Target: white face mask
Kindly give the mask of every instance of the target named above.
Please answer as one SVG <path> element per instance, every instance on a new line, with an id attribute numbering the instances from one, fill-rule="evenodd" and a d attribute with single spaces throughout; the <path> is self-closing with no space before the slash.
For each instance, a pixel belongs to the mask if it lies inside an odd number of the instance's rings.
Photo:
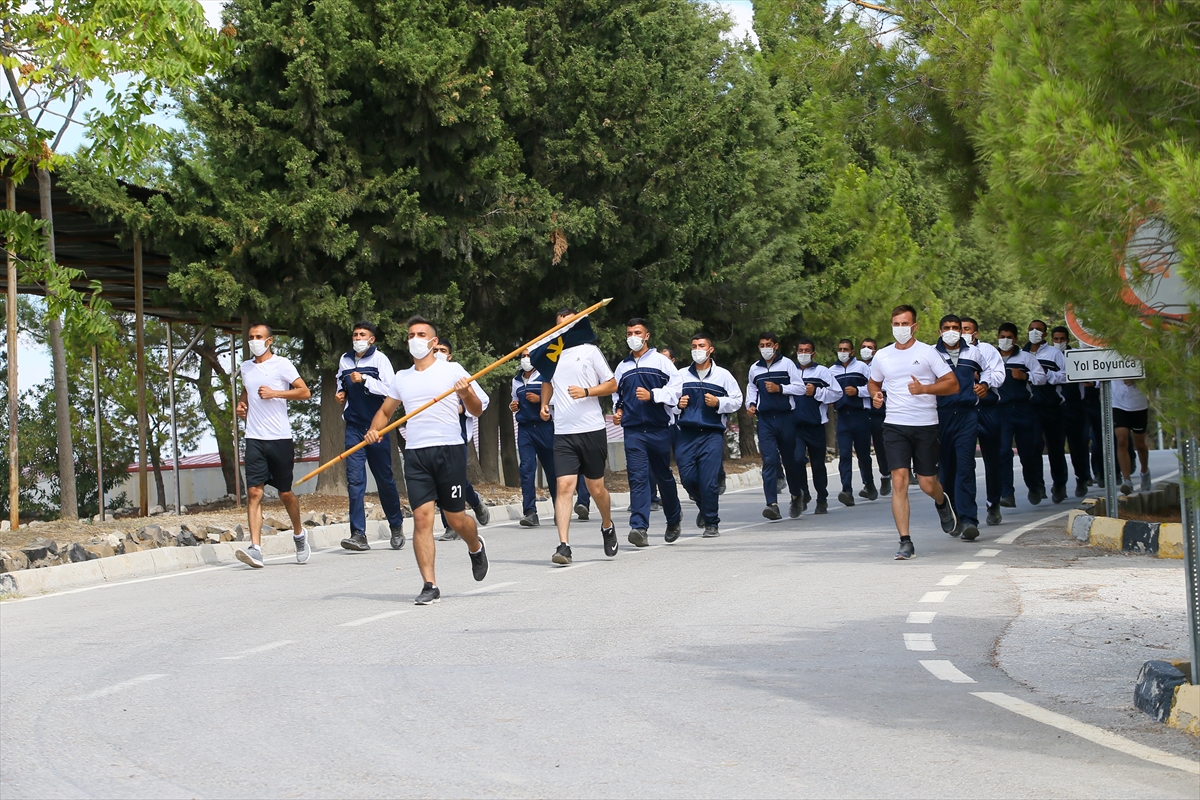
<path id="1" fill-rule="evenodd" d="M 636 336 L 627 336 L 627 345 L 632 352 L 638 352 L 643 348 L 645 341 L 642 337 Z"/>
<path id="2" fill-rule="evenodd" d="M 1068 348 L 1068 344 L 1065 342 L 1057 342 L 1052 345 L 1061 352 L 1065 353 Z"/>
<path id="3" fill-rule="evenodd" d="M 873 357 L 875 352 L 874 349 L 867 347 L 863 347 L 860 351 L 860 358 L 865 361 L 870 361 Z"/>
<path id="4" fill-rule="evenodd" d="M 703 349 L 694 349 L 690 352 L 694 363 L 701 364 L 707 361 L 709 357 L 707 350 Z"/>
<path id="5" fill-rule="evenodd" d="M 804 366 L 808 366 L 812 361 L 813 356 L 809 353 L 797 353 L 797 361 L 799 365 Z"/>
<path id="6" fill-rule="evenodd" d="M 522 370 L 526 372 L 530 372 L 534 369 L 530 357 L 522 357 L 520 360 L 520 365 Z"/>
<path id="7" fill-rule="evenodd" d="M 998 338 L 998 346 L 1001 351 L 1006 351 L 1012 348 L 1013 342 L 1013 338 L 1004 337 Z"/>
<path id="8" fill-rule="evenodd" d="M 434 356 L 435 360 L 440 361 L 448 361 L 449 355 L 441 351 L 435 351 Z"/>
<path id="9" fill-rule="evenodd" d="M 962 337 L 962 334 L 958 331 L 949 330 L 942 332 L 941 337 L 945 345 L 952 348 L 957 345 Z"/>
<path id="10" fill-rule="evenodd" d="M 962 335 L 962 341 L 968 345 L 973 344 L 974 338 L 974 334 L 963 332 Z"/>
<path id="11" fill-rule="evenodd" d="M 763 347 L 758 349 L 763 360 L 769 362 L 774 358 L 775 353 L 775 349 L 770 347 Z"/>
<path id="12" fill-rule="evenodd" d="M 367 351 L 371 344 L 366 340 L 359 339 L 352 342 L 352 347 L 355 353 L 361 354 Z"/>
<path id="13" fill-rule="evenodd" d="M 259 357 L 266 353 L 268 349 L 268 346 L 265 340 L 250 340 L 248 344 L 251 352 L 255 357 Z"/>
<path id="14" fill-rule="evenodd" d="M 431 348 L 428 340 L 415 337 L 408 340 L 408 348 L 411 356 L 415 359 L 419 360 L 425 358 L 429 353 Z"/>
<path id="15" fill-rule="evenodd" d="M 851 352 L 839 351 L 837 354 L 838 361 L 844 364 L 848 363 L 852 356 Z"/>
<path id="16" fill-rule="evenodd" d="M 893 326 L 892 328 L 893 336 L 897 343 L 902 345 L 905 344 L 912 339 L 912 326 Z"/>
<path id="17" fill-rule="evenodd" d="M 1040 344 L 1044 339 L 1044 335 L 1042 331 L 1038 329 L 1031 329 L 1028 333 L 1028 338 L 1031 344 Z"/>

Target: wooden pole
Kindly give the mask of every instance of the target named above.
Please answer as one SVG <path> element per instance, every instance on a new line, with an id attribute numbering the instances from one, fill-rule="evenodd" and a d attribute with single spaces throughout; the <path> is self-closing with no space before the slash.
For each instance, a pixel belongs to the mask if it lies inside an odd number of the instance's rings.
<path id="1" fill-rule="evenodd" d="M 475 382 L 508 361 L 519 356 L 525 349 L 530 348 L 557 332 L 569 326 L 574 322 L 609 304 L 613 298 L 606 298 L 558 324 L 472 375 L 468 379 Z M 388 425 L 379 431 L 381 436 L 395 429 L 412 418 L 448 397 L 454 390 L 450 389 Z M 302 484 L 357 451 L 367 446 L 366 439 L 335 458 L 323 464 L 300 479 L 296 484 Z"/>
<path id="2" fill-rule="evenodd" d="M 95 423 L 97 470 L 98 512 L 100 522 L 105 521 L 105 499 L 103 469 L 103 458 L 101 418 L 98 369 L 98 353 L 97 346 L 93 345 L 91 349 L 93 381 L 93 399 Z"/>
<path id="3" fill-rule="evenodd" d="M 11 249 L 7 249 L 7 303 L 6 310 L 7 332 L 7 356 L 9 451 L 9 503 L 11 528 L 15 531 L 19 526 L 19 480 L 18 443 L 18 369 L 17 282 L 16 257 Z M 15 182 L 9 178 L 5 180 L 7 209 L 11 212 L 16 211 Z"/>
<path id="4" fill-rule="evenodd" d="M 169 398 L 173 461 L 173 473 L 175 493 L 175 515 L 182 515 L 183 504 L 181 498 L 180 455 L 178 442 L 174 384 L 176 365 L 173 348 L 173 333 L 172 324 L 168 321 L 166 325 L 167 334 Z"/>
<path id="5" fill-rule="evenodd" d="M 146 406 L 144 312 L 142 244 L 140 234 L 135 233 L 133 244 L 135 312 L 137 420 L 138 428 L 138 475 L 140 516 L 147 516 L 149 511 L 148 496 L 147 452 L 148 427 Z"/>

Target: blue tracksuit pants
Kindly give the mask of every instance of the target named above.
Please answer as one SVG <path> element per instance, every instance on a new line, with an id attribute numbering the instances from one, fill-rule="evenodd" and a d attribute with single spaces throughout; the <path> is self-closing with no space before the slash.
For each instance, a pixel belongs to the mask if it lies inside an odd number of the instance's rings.
<path id="1" fill-rule="evenodd" d="M 679 524 L 681 517 L 681 509 L 675 480 L 670 471 L 670 433 L 668 427 L 632 426 L 624 428 L 624 441 L 631 508 L 630 529 L 648 529 L 652 484 L 660 488 L 663 508 L 669 525 Z"/>
<path id="2" fill-rule="evenodd" d="M 940 439 L 939 479 L 945 492 L 952 498 L 953 505 L 961 523 L 979 525 L 976 495 L 976 471 L 975 452 L 979 429 L 977 408 L 969 406 L 953 406 L 939 410 Z"/>
<path id="3" fill-rule="evenodd" d="M 719 526 L 719 514 L 718 477 L 723 465 L 724 437 L 722 431 L 702 428 L 681 428 L 677 444 L 676 459 L 684 489 L 696 501 L 707 525 Z"/>
<path id="4" fill-rule="evenodd" d="M 390 444 L 386 434 L 379 442 L 365 447 L 348 456 L 346 461 L 351 533 L 365 533 L 366 523 L 365 515 L 366 469 L 368 463 L 375 480 L 381 505 L 391 527 L 401 526 L 403 519 L 403 513 L 392 471 Z M 349 449 L 363 441 L 366 431 L 347 423 L 345 430 L 345 447 Z"/>
<path id="5" fill-rule="evenodd" d="M 839 468 L 842 490 L 848 492 L 852 491 L 852 473 L 854 456 L 857 457 L 860 473 L 864 486 L 874 486 L 871 458 L 871 419 L 869 410 L 858 408 L 844 408 L 837 413 L 837 441 L 839 453 Z"/>
<path id="6" fill-rule="evenodd" d="M 1045 488 L 1041 455 L 1043 446 L 1042 436 L 1036 414 L 1029 402 L 1012 402 L 999 405 L 1000 433 L 1000 462 L 1001 496 L 1014 495 L 1013 446 L 1014 438 L 1021 463 L 1024 482 L 1028 490 Z"/>
<path id="7" fill-rule="evenodd" d="M 758 425 L 757 429 L 762 462 L 762 472 L 765 501 L 768 506 L 778 502 L 777 484 L 779 465 L 782 459 L 783 469 L 791 495 L 800 495 L 805 482 L 797 467 L 795 460 L 796 438 L 796 427 L 792 413 L 788 412 L 767 412 L 758 414 Z"/>
<path id="8" fill-rule="evenodd" d="M 798 423 L 795 431 L 796 448 L 795 461 L 801 471 L 805 462 L 809 465 L 813 478 L 813 489 L 817 501 L 826 501 L 828 497 L 828 480 L 826 460 L 826 434 L 824 425 Z M 806 477 L 801 472 L 801 480 L 806 482 Z"/>
<path id="9" fill-rule="evenodd" d="M 985 473 L 986 501 L 988 507 L 998 505 L 1001 495 L 1001 468 L 1000 464 L 1001 452 L 1001 436 L 999 412 L 999 406 L 995 404 L 981 405 L 978 409 L 977 421 L 978 425 L 978 440 Z"/>
<path id="10" fill-rule="evenodd" d="M 554 470 L 553 445 L 553 423 L 548 422 L 543 424 L 529 423 L 520 425 L 518 429 L 518 441 L 519 471 L 524 515 L 536 513 L 536 488 L 537 462 L 540 460 L 552 500 L 556 495 L 556 474 Z"/>

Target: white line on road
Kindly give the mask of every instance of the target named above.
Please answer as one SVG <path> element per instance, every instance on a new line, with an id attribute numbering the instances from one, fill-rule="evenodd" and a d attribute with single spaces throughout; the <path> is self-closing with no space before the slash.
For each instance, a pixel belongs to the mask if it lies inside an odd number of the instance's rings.
<path id="1" fill-rule="evenodd" d="M 921 603 L 942 603 L 950 593 L 947 591 L 932 591 L 926 593 L 920 600 Z"/>
<path id="2" fill-rule="evenodd" d="M 140 684 L 150 682 L 162 678 L 167 677 L 167 674 L 147 674 L 107 687 L 92 692 L 85 697 L 88 699 L 93 699 L 113 694 Z"/>
<path id="3" fill-rule="evenodd" d="M 588 561 L 584 562 L 576 563 L 564 566 L 559 566 L 549 571 L 552 573 L 559 573 L 576 569 L 588 566 L 599 562 L 593 561 Z"/>
<path id="4" fill-rule="evenodd" d="M 1138 743 L 1092 725 L 1081 722 L 1003 693 L 989 692 L 971 692 L 974 696 L 1018 714 L 1078 736 L 1100 745 L 1147 761 L 1200 776 L 1200 764 L 1192 760 L 1176 756 Z"/>
<path id="5" fill-rule="evenodd" d="M 996 549 L 981 549 L 976 555 L 976 557 L 989 558 L 999 555 L 1001 551 Z"/>
<path id="6" fill-rule="evenodd" d="M 464 592 L 458 593 L 458 596 L 464 596 L 481 594 L 493 590 L 509 586 L 515 585 L 519 582 L 502 582 Z"/>
<path id="7" fill-rule="evenodd" d="M 931 624 L 936 616 L 937 612 L 910 612 L 907 617 L 906 623 L 911 624 Z"/>
<path id="8" fill-rule="evenodd" d="M 934 651 L 937 649 L 932 638 L 932 634 L 926 633 L 903 633 L 906 648 L 911 651 Z"/>
<path id="9" fill-rule="evenodd" d="M 955 683 L 975 683 L 977 682 L 958 669 L 949 660 L 921 660 L 919 663 L 923 666 L 938 679 Z"/>
<path id="10" fill-rule="evenodd" d="M 964 570 L 972 570 L 977 569 L 984 565 L 985 562 L 965 562 L 957 567 L 957 569 Z"/>
<path id="11" fill-rule="evenodd" d="M 939 586 L 956 586 L 960 584 L 965 580 L 967 576 L 962 574 L 951 574 L 943 577 L 936 585 Z"/>
<path id="12" fill-rule="evenodd" d="M 409 613 L 414 609 L 402 609 L 386 612 L 372 616 L 351 621 L 345 623 L 341 623 L 341 627 L 355 627 L 403 614 Z"/>
<path id="13" fill-rule="evenodd" d="M 1020 536 L 1045 524 L 1066 516 L 1069 514 L 1069 510 L 1057 513 L 1027 524 L 1020 527 L 1011 532 L 999 537 L 995 540 L 996 544 L 1012 544 Z"/>
<path id="14" fill-rule="evenodd" d="M 265 652 L 295 643 L 293 640 L 281 640 L 248 650 L 232 656 L 221 657 L 219 660 L 239 660 L 249 655 Z"/>

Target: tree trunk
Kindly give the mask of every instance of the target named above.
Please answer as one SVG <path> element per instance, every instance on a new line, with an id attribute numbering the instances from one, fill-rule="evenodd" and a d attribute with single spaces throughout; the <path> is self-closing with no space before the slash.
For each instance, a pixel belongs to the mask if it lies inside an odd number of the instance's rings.
<path id="1" fill-rule="evenodd" d="M 165 511 L 168 507 L 164 480 L 162 475 L 161 462 L 161 453 L 159 447 L 151 447 L 148 454 L 150 457 L 157 495 L 157 505 L 162 507 Z M 178 502 L 176 505 L 178 509 Z"/>
<path id="2" fill-rule="evenodd" d="M 738 409 L 737 416 L 739 431 L 739 444 L 741 451 L 742 459 L 760 457 L 760 452 L 755 438 L 756 428 L 755 419 L 749 415 L 744 407 Z"/>
<path id="3" fill-rule="evenodd" d="M 468 472 L 468 480 L 474 486 L 480 485 L 489 481 L 482 468 L 478 452 L 473 442 L 468 442 L 467 450 L 468 454 L 467 468 Z"/>
<path id="4" fill-rule="evenodd" d="M 492 392 L 488 408 L 484 412 L 479 421 L 479 449 L 481 468 L 488 483 L 503 484 L 503 477 L 500 470 L 499 433 L 501 411 L 507 398 L 507 393 L 502 385 Z"/>
<path id="5" fill-rule="evenodd" d="M 199 355 L 199 373 L 197 388 L 201 407 L 216 439 L 222 473 L 227 495 L 235 495 L 234 466 L 231 413 L 228 406 L 223 407 L 217 399 L 217 389 L 211 384 L 214 374 L 218 376 L 219 388 L 227 394 L 228 390 L 227 373 L 221 365 L 216 353 L 216 332 L 210 328 L 194 351 Z"/>
<path id="6" fill-rule="evenodd" d="M 501 462 L 503 477 L 503 485 L 511 487 L 519 487 L 519 456 L 515 439 L 514 417 L 508 406 L 510 396 L 506 392 L 502 398 L 503 402 L 500 407 L 500 421 L 499 430 Z"/>
<path id="7" fill-rule="evenodd" d="M 335 372 L 326 370 L 322 372 L 320 383 L 320 416 L 319 459 L 322 464 L 335 458 L 345 450 L 345 424 L 342 417 L 343 407 L 336 399 L 337 379 Z M 339 462 L 318 475 L 316 491 L 319 494 L 346 495 L 348 490 L 345 463 Z"/>
<path id="8" fill-rule="evenodd" d="M 60 491 L 60 515 L 65 520 L 78 520 L 78 507 L 68 386 L 65 349 L 62 337 L 62 321 L 56 315 L 49 321 L 49 341 L 51 350 L 54 381 L 58 472 Z M 51 195 L 51 176 L 47 169 L 37 169 L 41 218 L 48 223 L 48 247 L 51 257 L 56 260 L 56 250 L 53 226 L 53 213 Z"/>

